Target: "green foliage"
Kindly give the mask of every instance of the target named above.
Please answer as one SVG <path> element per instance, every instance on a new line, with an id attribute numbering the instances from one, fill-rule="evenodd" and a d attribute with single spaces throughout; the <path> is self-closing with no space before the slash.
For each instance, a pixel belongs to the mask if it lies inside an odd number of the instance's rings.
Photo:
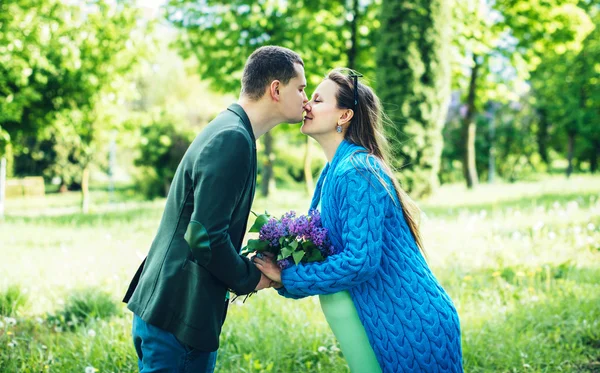
<path id="1" fill-rule="evenodd" d="M 600 105 L 597 83 L 596 62 L 599 56 L 597 21 L 591 20 L 592 10 L 588 14 L 589 2 L 576 0 L 555 0 L 536 3 L 526 2 L 497 1 L 493 7 L 503 14 L 502 25 L 516 37 L 516 43 L 512 57 L 513 61 L 521 61 L 535 95 L 535 106 L 540 116 L 540 135 L 538 139 L 541 158 L 548 162 L 549 147 L 557 150 L 566 158 L 577 157 L 589 159 L 597 163 L 600 140 L 600 131 L 597 123 L 598 109 Z M 569 141 L 576 147 L 571 154 L 568 145 Z"/>
<path id="2" fill-rule="evenodd" d="M 278 45 L 289 48 L 299 53 L 305 62 L 306 73 L 309 86 L 314 88 L 322 79 L 326 72 L 334 67 L 348 65 L 348 52 L 352 34 L 350 25 L 354 12 L 349 2 L 333 1 L 319 2 L 312 0 L 285 2 L 269 0 L 258 3 L 246 0 L 229 1 L 226 5 L 219 1 L 207 1 L 200 3 L 189 0 L 172 0 L 167 8 L 168 20 L 185 31 L 180 40 L 179 45 L 181 52 L 186 56 L 194 55 L 199 62 L 198 67 L 199 74 L 210 81 L 215 89 L 224 92 L 239 93 L 242 69 L 246 59 L 257 48 L 264 45 Z M 358 7 L 357 22 L 357 62 L 355 68 L 368 73 L 374 68 L 374 62 L 370 57 L 374 52 L 374 44 L 372 40 L 379 24 L 376 18 L 377 1 L 360 2 Z"/>
<path id="3" fill-rule="evenodd" d="M 320 83 L 327 72 L 335 67 L 347 66 L 353 60 L 355 69 L 361 70 L 366 75 L 373 75 L 375 62 L 372 57 L 375 51 L 375 40 L 379 23 L 376 16 L 380 0 L 358 1 L 317 1 L 313 0 L 289 1 L 268 0 L 260 2 L 245 0 L 234 0 L 224 4 L 220 1 L 210 0 L 199 3 L 192 0 L 172 0 L 167 7 L 167 19 L 183 31 L 177 44 L 181 53 L 186 57 L 196 57 L 199 76 L 211 83 L 212 88 L 221 92 L 236 94 L 240 91 L 243 66 L 248 56 L 256 49 L 264 45 L 279 45 L 296 51 L 304 59 L 308 95 Z M 272 166 L 273 153 L 259 155 L 259 181 L 263 193 L 267 192 L 273 166 L 275 178 L 285 184 L 291 184 L 295 180 L 303 180 L 302 163 L 292 164 L 275 161 Z M 279 131 L 284 138 L 293 139 L 299 131 L 295 126 L 285 126 L 285 131 Z M 296 173 L 291 177 L 285 172 L 291 168 Z M 265 142 L 266 136 L 260 142 Z"/>
<path id="4" fill-rule="evenodd" d="M 584 0 L 551 0 L 521 1 L 499 0 L 494 2 L 494 9 L 500 12 L 502 16 L 501 27 L 510 29 L 511 33 L 515 38 L 516 44 L 515 54 L 526 61 L 528 71 L 534 71 L 539 64 L 543 62 L 543 58 L 553 53 L 562 54 L 570 50 L 580 50 L 582 42 L 592 29 L 593 25 L 584 7 L 588 2 Z"/>
<path id="5" fill-rule="evenodd" d="M 0 3 L 0 129 L 11 135 L 13 142 L 21 133 L 30 133 L 37 130 L 36 126 L 40 125 L 53 103 L 54 95 L 50 94 L 46 96 L 40 92 L 44 90 L 45 86 L 53 84 L 52 76 L 58 70 L 48 54 L 54 49 L 54 57 L 60 51 L 58 38 L 52 40 L 49 33 L 52 20 L 56 28 L 62 27 L 64 21 L 60 15 L 62 7 L 60 1 L 52 0 L 36 3 L 24 0 L 10 0 Z M 40 16 L 35 17 L 38 11 Z"/>
<path id="6" fill-rule="evenodd" d="M 600 155 L 600 127 L 598 121 L 598 116 L 600 112 L 600 90 L 598 86 L 598 76 L 600 69 L 597 62 L 600 58 L 600 33 L 599 22 L 594 30 L 581 42 L 581 48 L 576 50 L 568 50 L 561 54 L 556 53 L 550 54 L 540 64 L 537 69 L 532 75 L 532 84 L 537 94 L 537 100 L 536 105 L 548 126 L 547 145 L 564 155 L 568 153 L 569 136 L 574 138 L 575 148 L 573 154 L 576 162 L 586 161 L 597 162 Z"/>
<path id="7" fill-rule="evenodd" d="M 430 194 L 438 184 L 437 176 L 440 166 L 440 157 L 442 150 L 442 138 L 441 133 L 444 123 L 450 91 L 449 38 L 450 23 L 448 1 L 383 1 L 380 12 L 382 25 L 380 38 L 377 51 L 377 82 L 379 95 L 392 122 L 386 130 L 393 147 L 394 166 L 401 171 L 399 175 L 402 185 L 417 196 Z"/>
<path id="8" fill-rule="evenodd" d="M 248 231 L 248 232 L 253 233 L 258 233 L 264 225 L 268 223 L 268 222 L 271 217 L 266 211 L 265 214 L 261 214 L 257 216 L 253 224 Z"/>
<path id="9" fill-rule="evenodd" d="M 140 131 L 140 137 L 139 154 L 135 161 L 135 165 L 141 168 L 142 174 L 138 182 L 138 187 L 147 198 L 163 197 L 167 195 L 178 165 L 190 144 L 193 138 L 193 133 L 185 129 L 183 120 L 164 111 L 155 114 L 153 120 L 142 124 Z"/>
<path id="10" fill-rule="evenodd" d="M 305 180 L 304 171 L 304 166 L 306 147 L 306 136 L 301 133 L 297 125 L 281 124 L 272 130 L 273 138 L 273 151 L 275 158 L 273 163 L 274 175 L 278 187 L 287 188 L 295 188 L 297 184 L 301 183 Z M 311 154 L 310 169 L 314 178 L 318 177 L 325 164 L 326 160 L 322 150 L 316 142 L 311 139 L 310 148 Z M 265 157 L 263 142 L 258 142 L 258 183 L 262 182 L 262 169 Z"/>
<path id="11" fill-rule="evenodd" d="M 540 124 L 539 119 L 531 102 L 534 98 L 527 96 L 520 102 L 515 102 L 508 104 L 495 103 L 487 106 L 486 111 L 476 115 L 475 119 L 478 129 L 475 143 L 477 172 L 483 180 L 488 180 L 490 169 L 490 159 L 492 152 L 494 159 L 494 177 L 513 182 L 519 180 L 528 180 L 535 179 L 548 170 L 539 154 L 537 138 Z M 444 137 L 444 146 L 440 176 L 441 181 L 445 183 L 458 181 L 462 179 L 461 161 L 464 155 L 461 116 L 459 112 L 451 111 L 449 115 L 449 120 L 443 131 Z"/>
<path id="12" fill-rule="evenodd" d="M 452 8 L 452 18 L 451 22 L 452 36 L 451 44 L 452 88 L 461 92 L 461 101 L 465 103 L 468 99 L 470 84 L 476 85 L 476 94 L 474 98 L 474 104 L 476 111 L 481 110 L 486 103 L 490 100 L 503 102 L 518 99 L 521 88 L 519 84 L 523 82 L 522 69 L 512 70 L 510 65 L 505 56 L 511 53 L 506 50 L 511 47 L 503 33 L 503 26 L 498 23 L 499 16 L 492 11 L 488 1 L 465 0 L 467 1 L 454 1 Z M 477 80 L 471 83 L 471 73 L 477 60 L 479 64 Z M 509 70 L 511 79 L 505 79 Z"/>
<path id="13" fill-rule="evenodd" d="M 0 291 L 0 316 L 13 317 L 19 314 L 21 310 L 27 306 L 29 301 L 29 297 L 28 296 L 19 285 L 14 284 L 8 287 L 2 291 Z"/>
<path id="14" fill-rule="evenodd" d="M 143 57 L 151 42 L 142 30 L 150 31 L 149 23 L 139 22 L 139 11 L 128 2 L 89 1 L 76 5 L 57 0 L 37 1 L 11 0 L 1 4 L 0 31 L 0 132 L 8 133 L 16 154 L 32 158 L 31 170 L 42 168 L 47 177 L 59 176 L 67 183 L 81 178 L 82 170 L 101 154 L 98 145 L 111 130 L 120 128 L 125 117 L 123 104 L 133 93 L 127 77 Z M 42 149 L 45 141 L 49 141 L 51 148 Z M 17 174 L 27 173 L 17 168 Z"/>
<path id="15" fill-rule="evenodd" d="M 5 156 L 8 151 L 8 147 L 10 143 L 10 136 L 7 131 L 5 131 L 0 125 L 0 157 L 1 157 Z"/>
<path id="16" fill-rule="evenodd" d="M 54 315 L 48 316 L 48 323 L 51 325 L 65 328 L 74 328 L 79 325 L 84 325 L 92 320 L 108 319 L 118 314 L 119 310 L 110 293 L 98 288 L 82 288 L 74 291 L 68 295 L 63 308 Z"/>
<path id="17" fill-rule="evenodd" d="M 599 107 L 594 98 L 595 94 L 593 62 L 596 57 L 593 46 L 598 37 L 590 35 L 593 25 L 590 19 L 594 9 L 587 1 L 569 0 L 535 1 L 500 1 L 490 2 L 468 1 L 457 2 L 453 8 L 453 87 L 459 91 L 467 112 L 472 112 L 476 125 L 483 134 L 477 133 L 475 141 L 475 156 L 477 172 L 484 177 L 488 162 L 487 155 L 491 145 L 487 130 L 491 121 L 495 120 L 497 128 L 494 144 L 498 152 L 497 171 L 509 180 L 526 177 L 537 171 L 543 171 L 551 162 L 550 155 L 554 151 L 566 159 L 568 153 L 569 134 L 577 133 L 575 157 L 590 161 L 590 168 L 597 164 L 599 144 L 594 109 Z M 460 140 L 466 136 L 455 129 L 458 124 L 450 121 L 449 125 L 456 136 L 446 136 L 451 141 L 444 150 L 444 170 L 455 170 L 467 150 L 459 149 Z M 524 106 L 526 114 L 515 115 L 513 120 L 506 121 L 506 110 L 502 109 L 496 113 L 503 118 L 491 118 L 489 107 L 495 105 L 506 107 L 513 105 Z M 475 80 L 466 71 L 472 72 L 477 62 L 477 75 Z M 471 118 L 463 113 L 462 118 L 452 118 L 466 122 Z M 442 178 L 447 180 L 450 174 L 444 171 Z"/>

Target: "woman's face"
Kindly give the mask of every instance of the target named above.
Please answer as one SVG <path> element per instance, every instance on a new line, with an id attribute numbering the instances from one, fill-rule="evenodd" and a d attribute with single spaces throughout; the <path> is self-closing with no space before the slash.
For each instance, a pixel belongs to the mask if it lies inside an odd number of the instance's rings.
<path id="1" fill-rule="evenodd" d="M 312 99 L 305 105 L 306 113 L 301 130 L 303 134 L 316 138 L 335 133 L 338 122 L 347 109 L 338 109 L 337 104 L 336 95 L 338 87 L 336 83 L 326 78 L 314 91 Z"/>

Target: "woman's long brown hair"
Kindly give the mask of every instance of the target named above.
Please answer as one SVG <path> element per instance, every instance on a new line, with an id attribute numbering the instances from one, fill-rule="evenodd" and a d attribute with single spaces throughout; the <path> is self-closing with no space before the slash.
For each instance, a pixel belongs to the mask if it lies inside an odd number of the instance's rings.
<path id="1" fill-rule="evenodd" d="M 338 109 L 352 109 L 354 114 L 345 134 L 345 139 L 354 144 L 364 147 L 369 154 L 377 158 L 393 184 L 395 194 L 400 202 L 404 217 L 416 243 L 424 257 L 426 256 L 419 229 L 420 210 L 416 204 L 401 187 L 399 181 L 395 176 L 390 161 L 390 145 L 384 134 L 383 127 L 386 118 L 378 98 L 370 87 L 357 80 L 358 86 L 358 105 L 354 109 L 354 79 L 348 75 L 349 69 L 335 69 L 328 74 L 326 78 L 334 82 L 339 86 L 336 95 Z M 387 183 L 379 174 L 375 172 L 380 181 L 389 194 L 393 197 Z"/>

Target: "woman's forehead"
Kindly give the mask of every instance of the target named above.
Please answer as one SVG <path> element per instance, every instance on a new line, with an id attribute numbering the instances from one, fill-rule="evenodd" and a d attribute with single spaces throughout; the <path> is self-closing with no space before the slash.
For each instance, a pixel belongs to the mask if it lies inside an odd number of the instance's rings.
<path id="1" fill-rule="evenodd" d="M 337 84 L 329 79 L 326 79 L 320 83 L 313 93 L 313 97 L 319 96 L 324 97 L 334 97 L 337 89 Z"/>

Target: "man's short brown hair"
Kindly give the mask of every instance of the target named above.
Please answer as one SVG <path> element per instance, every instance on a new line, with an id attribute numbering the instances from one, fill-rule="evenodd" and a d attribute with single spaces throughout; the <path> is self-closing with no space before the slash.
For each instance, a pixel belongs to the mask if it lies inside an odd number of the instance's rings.
<path id="1" fill-rule="evenodd" d="M 303 61 L 299 55 L 291 50 L 283 47 L 275 46 L 264 46 L 252 52 L 246 63 L 243 72 L 241 93 L 253 100 L 258 100 L 263 96 L 266 87 L 274 80 L 278 80 L 284 84 L 288 84 L 291 79 L 297 76 L 294 64 L 304 65 Z"/>

